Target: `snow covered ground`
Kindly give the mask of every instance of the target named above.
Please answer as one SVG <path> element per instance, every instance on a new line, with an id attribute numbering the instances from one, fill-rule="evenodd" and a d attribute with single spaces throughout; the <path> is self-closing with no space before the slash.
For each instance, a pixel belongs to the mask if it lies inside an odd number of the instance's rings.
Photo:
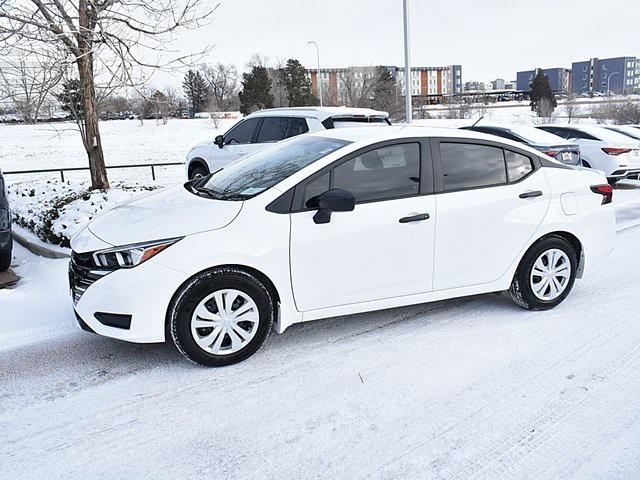
<path id="1" fill-rule="evenodd" d="M 551 312 L 527 312 L 503 297 L 483 295 L 293 326 L 282 335 L 272 335 L 261 351 L 244 363 L 222 369 L 202 369 L 184 361 L 169 345 L 132 345 L 76 330 L 66 291 L 66 261 L 41 260 L 18 247 L 15 267 L 24 280 L 13 290 L 0 291 L 0 478 L 296 478 L 570 479 L 637 479 L 640 472 L 640 327 L 637 304 L 640 293 L 640 184 L 626 181 L 615 189 L 618 223 L 617 248 L 608 261 L 577 283 L 569 299 Z"/>

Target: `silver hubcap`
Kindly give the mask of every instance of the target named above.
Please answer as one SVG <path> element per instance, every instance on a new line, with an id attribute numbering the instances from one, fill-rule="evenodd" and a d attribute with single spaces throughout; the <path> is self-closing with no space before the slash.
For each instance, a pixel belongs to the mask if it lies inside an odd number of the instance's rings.
<path id="1" fill-rule="evenodd" d="M 232 289 L 223 289 L 215 292 L 203 299 L 196 308 L 192 316 L 191 325 L 192 336 L 198 345 L 207 352 L 218 355 L 225 355 L 237 352 L 246 346 L 256 334 L 259 322 L 259 314 L 257 306 L 250 296 L 240 291 Z"/>
<path id="2" fill-rule="evenodd" d="M 541 300 L 548 301 L 557 299 L 565 290 L 569 282 L 571 274 L 571 264 L 569 258 L 562 250 L 556 249 L 550 249 L 541 254 L 535 262 L 531 273 L 530 284 L 534 295 Z"/>

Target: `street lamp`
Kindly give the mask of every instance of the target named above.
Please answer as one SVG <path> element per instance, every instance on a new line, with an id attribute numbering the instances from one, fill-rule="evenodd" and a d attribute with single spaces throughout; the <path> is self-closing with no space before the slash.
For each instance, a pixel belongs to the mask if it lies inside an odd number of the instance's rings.
<path id="1" fill-rule="evenodd" d="M 405 68 L 404 82 L 405 86 L 405 105 L 406 111 L 405 115 L 406 119 L 406 123 L 410 124 L 412 121 L 412 102 L 411 77 L 410 56 L 409 33 L 409 13 L 408 0 L 403 0 L 403 12 L 404 34 L 404 46 Z"/>
<path id="2" fill-rule="evenodd" d="M 608 76 L 607 85 L 607 95 L 610 95 L 610 81 L 613 76 L 619 74 L 619 72 L 613 72 Z"/>
<path id="3" fill-rule="evenodd" d="M 315 47 L 317 55 L 317 79 L 318 91 L 320 104 L 321 108 L 323 106 L 322 85 L 322 78 L 320 68 L 320 60 L 318 44 L 314 41 L 308 41 L 307 44 L 313 44 Z"/>

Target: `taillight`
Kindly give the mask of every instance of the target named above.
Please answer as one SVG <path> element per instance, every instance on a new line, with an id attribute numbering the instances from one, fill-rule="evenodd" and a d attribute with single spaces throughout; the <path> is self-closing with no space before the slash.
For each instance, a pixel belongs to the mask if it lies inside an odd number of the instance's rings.
<path id="1" fill-rule="evenodd" d="M 549 156 L 551 157 L 555 157 L 558 153 L 558 151 L 552 150 L 547 150 L 542 153 L 544 153 Z"/>
<path id="2" fill-rule="evenodd" d="M 606 154 L 615 156 L 631 152 L 632 148 L 602 148 L 602 149 Z"/>
<path id="3" fill-rule="evenodd" d="M 602 204 L 608 204 L 612 202 L 613 193 L 613 189 L 611 185 L 607 184 L 597 185 L 590 187 L 592 192 L 599 194 L 603 196 Z"/>

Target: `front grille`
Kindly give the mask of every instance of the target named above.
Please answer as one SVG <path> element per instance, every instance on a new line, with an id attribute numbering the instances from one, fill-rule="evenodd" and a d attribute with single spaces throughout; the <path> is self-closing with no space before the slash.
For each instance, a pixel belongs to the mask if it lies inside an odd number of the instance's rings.
<path id="1" fill-rule="evenodd" d="M 111 271 L 102 271 L 91 268 L 93 262 L 91 254 L 79 254 L 73 251 L 69 265 L 69 281 L 71 293 L 74 304 L 77 304 L 80 299 L 87 289 L 95 282 Z"/>

